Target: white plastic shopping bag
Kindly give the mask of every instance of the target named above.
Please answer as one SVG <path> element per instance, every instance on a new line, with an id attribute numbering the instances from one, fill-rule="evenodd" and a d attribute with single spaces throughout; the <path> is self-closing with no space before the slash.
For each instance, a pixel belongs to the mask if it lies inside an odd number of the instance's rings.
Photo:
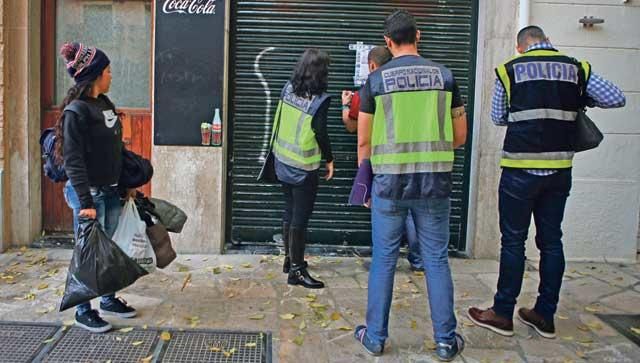
<path id="1" fill-rule="evenodd" d="M 117 228 L 112 238 L 115 243 L 130 257 L 135 261 L 143 268 L 149 272 L 155 271 L 156 265 L 156 258 L 151 244 L 146 233 L 146 223 L 141 220 L 133 199 L 129 199 L 125 204 L 120 215 Z"/>

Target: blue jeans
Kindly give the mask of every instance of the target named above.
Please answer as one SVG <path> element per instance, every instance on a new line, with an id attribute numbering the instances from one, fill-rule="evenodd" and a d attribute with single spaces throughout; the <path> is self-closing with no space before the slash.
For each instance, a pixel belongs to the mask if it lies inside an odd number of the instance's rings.
<path id="1" fill-rule="evenodd" d="M 536 176 L 522 170 L 505 168 L 502 173 L 499 189 L 499 204 L 501 239 L 500 273 L 493 308 L 497 314 L 509 319 L 513 317 L 517 297 L 520 293 L 525 266 L 525 246 L 532 214 L 536 227 L 536 245 L 540 252 L 540 261 L 539 266 L 540 280 L 537 299 L 534 310 L 548 320 L 552 319 L 556 311 L 565 265 L 563 250 L 561 225 L 568 196 L 571 188 L 572 178 L 570 169 L 560 171 L 550 176 Z"/>
<path id="2" fill-rule="evenodd" d="M 108 237 L 112 237 L 117 227 L 121 209 L 120 198 L 116 187 L 102 187 L 98 188 L 92 188 L 91 192 L 96 210 L 97 220 L 103 228 Z M 73 211 L 74 233 L 77 239 L 79 219 L 79 213 L 81 208 L 79 199 L 74 189 L 68 180 L 63 190 L 65 199 L 68 205 Z M 81 315 L 91 310 L 91 303 L 87 302 L 77 306 L 77 312 Z M 115 293 L 101 297 L 102 302 L 107 303 L 115 300 Z"/>
<path id="3" fill-rule="evenodd" d="M 423 266 L 423 262 L 420 251 L 420 246 L 418 241 L 417 234 L 413 217 L 410 211 L 407 216 L 405 230 L 408 248 L 407 259 L 411 266 L 417 268 Z"/>
<path id="4" fill-rule="evenodd" d="M 414 200 L 390 200 L 377 197 L 374 192 L 372 199 L 372 229 L 373 251 L 368 283 L 368 297 L 366 322 L 368 338 L 377 344 L 383 344 L 388 337 L 388 321 L 393 292 L 394 278 L 400 245 L 404 232 L 407 215 L 411 211 L 415 224 L 419 246 L 425 269 L 429 303 L 431 310 L 435 342 L 450 344 L 455 340 L 456 319 L 454 314 L 453 285 L 448 260 L 450 200 L 446 198 Z"/>

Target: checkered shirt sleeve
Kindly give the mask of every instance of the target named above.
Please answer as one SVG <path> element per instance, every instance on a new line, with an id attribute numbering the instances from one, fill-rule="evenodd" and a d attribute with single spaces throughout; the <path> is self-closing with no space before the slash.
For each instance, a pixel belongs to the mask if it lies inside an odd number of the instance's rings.
<path id="1" fill-rule="evenodd" d="M 587 84 L 587 88 L 588 106 L 592 107 L 607 108 L 616 108 L 625 106 L 626 100 L 624 93 L 615 85 L 611 82 L 594 73 L 592 73 Z"/>
<path id="2" fill-rule="evenodd" d="M 492 100 L 491 117 L 494 124 L 498 126 L 506 126 L 508 118 L 508 103 L 506 91 L 499 79 L 496 79 L 494 89 Z"/>

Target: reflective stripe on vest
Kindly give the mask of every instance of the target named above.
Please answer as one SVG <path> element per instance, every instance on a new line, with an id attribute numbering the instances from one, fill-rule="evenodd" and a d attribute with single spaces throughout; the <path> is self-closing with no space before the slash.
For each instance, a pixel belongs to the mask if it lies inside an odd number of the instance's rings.
<path id="1" fill-rule="evenodd" d="M 311 123 L 313 116 L 294 106 L 281 100 L 276 113 L 276 122 L 280 121 L 279 131 L 274 143 L 273 148 L 276 157 L 283 163 L 303 170 L 312 171 L 320 168 L 321 155 L 321 151 L 311 128 Z"/>
<path id="2" fill-rule="evenodd" d="M 404 174 L 430 172 L 450 172 L 453 168 L 454 155 L 452 142 L 453 134 L 450 110 L 451 100 L 451 92 L 435 90 L 427 91 L 400 92 L 376 96 L 376 112 L 372 134 L 372 151 L 371 160 L 373 171 L 377 174 Z M 422 122 L 434 124 L 424 126 L 424 130 L 414 130 L 424 134 L 420 136 L 424 139 L 416 141 L 414 136 L 410 142 L 400 140 L 406 139 L 411 130 L 406 130 L 402 133 L 404 137 L 396 135 L 396 121 L 398 117 L 403 117 L 402 127 L 411 127 Z M 422 110 L 418 109 L 420 104 L 424 105 Z M 396 106 L 394 110 L 394 102 L 399 102 Z M 432 130 L 437 127 L 437 131 Z"/>
<path id="3" fill-rule="evenodd" d="M 575 121 L 577 116 L 577 111 L 568 111 L 553 109 L 549 109 L 545 108 L 543 109 L 534 109 L 515 112 L 509 113 L 508 120 L 512 122 L 524 121 L 540 119 L 551 119 L 563 121 Z"/>
<path id="4" fill-rule="evenodd" d="M 503 151 L 502 155 L 501 166 L 504 167 L 530 169 L 558 169 L 571 168 L 574 155 L 574 152 L 552 152 L 530 153 L 516 153 Z"/>

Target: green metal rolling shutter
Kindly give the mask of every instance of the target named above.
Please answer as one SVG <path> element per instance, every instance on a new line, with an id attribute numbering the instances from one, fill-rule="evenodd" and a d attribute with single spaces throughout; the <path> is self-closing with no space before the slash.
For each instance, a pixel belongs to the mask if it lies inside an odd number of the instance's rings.
<path id="1" fill-rule="evenodd" d="M 329 52 L 332 59 L 330 70 L 330 92 L 333 96 L 328 124 L 329 131 L 335 156 L 336 175 L 332 182 L 322 180 L 315 208 L 309 227 L 309 243 L 332 245 L 370 245 L 370 214 L 366 208 L 348 206 L 347 201 L 356 168 L 356 136 L 346 132 L 341 119 L 340 93 L 342 89 L 353 89 L 353 79 L 355 52 L 349 50 L 349 44 L 361 41 L 367 44 L 383 45 L 382 32 L 385 17 L 397 8 L 405 8 L 417 17 L 422 35 L 420 54 L 452 69 L 466 102 L 470 95 L 470 79 L 475 58 L 473 47 L 475 36 L 475 12 L 472 0 L 355 1 L 333 0 L 275 1 L 241 1 L 234 1 L 232 6 L 231 81 L 231 142 L 232 148 L 229 168 L 231 172 L 229 180 L 231 217 L 229 225 L 234 243 L 255 242 L 273 242 L 273 236 L 280 232 L 283 199 L 279 186 L 269 186 L 257 182 L 256 178 L 261 166 L 260 157 L 266 151 L 272 122 L 280 91 L 290 75 L 299 56 L 307 46 L 320 48 Z M 465 151 L 459 149 L 456 154 L 451 225 L 451 248 L 457 250 L 464 249 L 464 229 L 466 209 Z M 267 89 L 271 96 L 268 104 Z"/>

